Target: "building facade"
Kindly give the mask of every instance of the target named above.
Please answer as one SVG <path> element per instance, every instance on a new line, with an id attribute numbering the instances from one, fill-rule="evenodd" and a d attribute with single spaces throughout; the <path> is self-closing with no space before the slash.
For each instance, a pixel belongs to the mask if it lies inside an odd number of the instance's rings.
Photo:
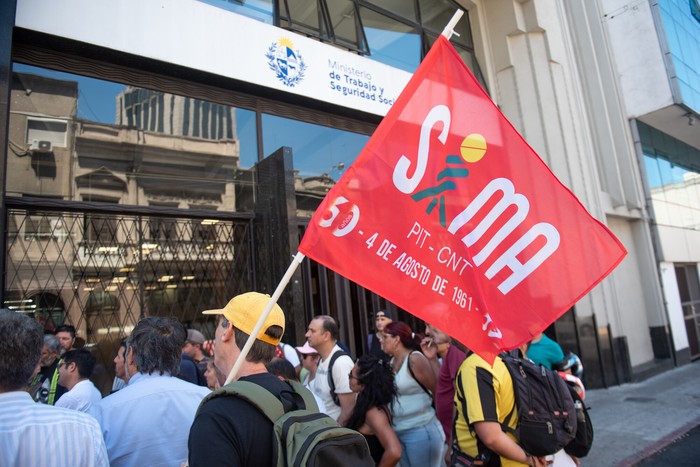
<path id="1" fill-rule="evenodd" d="M 331 0 L 317 2 L 178 0 L 165 3 L 15 0 L 2 13 L 2 95 L 0 136 L 6 149 L 3 192 L 5 225 L 2 299 L 5 306 L 33 315 L 50 326 L 70 321 L 108 367 L 117 344 L 139 317 L 154 314 L 172 315 L 212 337 L 214 324 L 198 314 L 201 309 L 223 305 L 229 297 L 252 288 L 271 294 L 288 265 L 312 213 L 343 170 L 351 164 L 457 7 L 466 11 L 451 42 L 502 111 L 559 178 L 591 212 L 620 238 L 629 252 L 623 263 L 548 330 L 564 348 L 583 357 L 588 387 L 621 384 L 688 361 L 697 354 L 698 264 L 697 211 L 698 127 L 687 123 L 698 119 L 698 52 L 686 52 L 685 42 L 668 43 L 669 30 L 687 32 L 697 45 L 699 23 L 692 23 L 695 1 L 644 2 L 515 0 Z M 307 259 L 280 300 L 290 317 L 286 340 L 298 344 L 312 315 L 331 314 L 340 320 L 342 338 L 356 355 L 363 353 L 374 310 L 393 304 Z M 642 40 L 653 41 L 656 61 L 630 59 Z M 658 167 L 661 163 L 687 171 L 668 180 Z M 680 113 L 686 126 L 666 124 L 664 119 Z M 657 92 L 660 79 L 665 79 L 667 93 Z M 418 326 L 411 316 L 397 309 L 400 316 Z"/>
<path id="2" fill-rule="evenodd" d="M 676 362 L 681 363 L 700 356 L 700 317 L 697 306 L 699 302 L 698 265 L 700 261 L 700 200 L 697 184 L 700 167 L 700 128 L 697 123 L 700 112 L 700 7 L 696 0 L 665 0 L 656 2 L 644 2 L 631 8 L 626 7 L 624 2 L 606 2 L 604 17 L 611 44 L 611 54 L 619 72 L 620 89 L 624 98 L 626 114 L 633 132 L 634 146 L 643 180 L 647 215 L 652 226 L 656 259 L 658 264 L 671 338 Z M 652 335 L 657 337 L 663 332 L 659 326 L 651 326 Z M 643 72 L 644 79 L 638 79 Z"/>

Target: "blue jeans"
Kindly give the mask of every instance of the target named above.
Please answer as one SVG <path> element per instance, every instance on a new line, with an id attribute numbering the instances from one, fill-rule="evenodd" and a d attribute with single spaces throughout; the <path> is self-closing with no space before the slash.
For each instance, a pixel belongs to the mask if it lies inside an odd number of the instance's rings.
<path id="1" fill-rule="evenodd" d="M 402 448 L 402 455 L 400 461 L 400 467 L 438 467 L 444 465 L 443 456 L 443 448 L 445 441 L 445 435 L 441 425 L 435 416 L 431 421 L 422 426 L 396 432 Z"/>

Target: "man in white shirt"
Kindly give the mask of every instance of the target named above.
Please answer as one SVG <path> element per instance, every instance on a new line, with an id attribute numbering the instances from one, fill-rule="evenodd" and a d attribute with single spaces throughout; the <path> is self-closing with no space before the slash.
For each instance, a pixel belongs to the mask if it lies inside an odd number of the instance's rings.
<path id="1" fill-rule="evenodd" d="M 58 407 L 62 407 L 87 412 L 90 407 L 101 400 L 102 396 L 99 391 L 89 379 L 95 367 L 96 359 L 87 349 L 76 349 L 67 351 L 62 358 L 62 361 L 58 368 L 59 374 L 58 382 L 67 388 L 68 392 L 61 396 L 55 404 Z"/>
<path id="2" fill-rule="evenodd" d="M 138 322 L 127 341 L 125 369 L 129 379 L 126 387 L 106 397 L 92 407 L 89 413 L 97 419 L 101 426 L 111 467 L 130 466 L 138 467 L 149 465 L 180 466 L 188 457 L 188 441 L 189 431 L 201 400 L 210 392 L 208 388 L 189 383 L 174 376 L 179 371 L 183 345 L 186 339 L 186 330 L 175 318 L 155 317 L 146 317 Z"/>
<path id="3" fill-rule="evenodd" d="M 86 466 L 109 467 L 107 455 L 99 426 L 93 418 L 81 412 L 35 403 L 25 389 L 28 381 L 38 369 L 43 343 L 43 330 L 39 323 L 23 314 L 2 309 L 0 313 L 0 466 Z"/>
<path id="4" fill-rule="evenodd" d="M 321 398 L 326 408 L 326 413 L 337 420 L 341 426 L 345 424 L 352 412 L 355 402 L 355 396 L 349 385 L 349 375 L 354 365 L 351 357 L 344 353 L 337 343 L 339 335 L 338 325 L 333 317 L 326 315 L 317 315 L 309 324 L 305 336 L 309 345 L 317 351 L 321 358 L 314 380 L 309 385 L 310 389 Z M 335 388 L 331 388 L 329 375 L 332 371 L 331 377 Z M 342 354 L 334 360 L 332 356 L 338 352 Z"/>

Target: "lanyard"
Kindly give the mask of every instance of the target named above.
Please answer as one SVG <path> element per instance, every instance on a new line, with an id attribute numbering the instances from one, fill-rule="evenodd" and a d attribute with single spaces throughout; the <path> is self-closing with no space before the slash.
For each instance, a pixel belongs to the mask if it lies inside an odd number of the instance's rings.
<path id="1" fill-rule="evenodd" d="M 59 367 L 64 363 L 60 358 L 58 364 L 53 374 L 51 381 L 49 394 L 47 403 L 50 405 L 54 405 L 55 397 L 56 392 L 59 373 Z"/>

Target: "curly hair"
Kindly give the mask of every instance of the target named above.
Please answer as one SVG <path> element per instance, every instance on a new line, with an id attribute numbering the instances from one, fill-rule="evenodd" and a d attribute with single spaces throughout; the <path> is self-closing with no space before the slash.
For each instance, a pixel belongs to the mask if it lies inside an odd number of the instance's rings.
<path id="1" fill-rule="evenodd" d="M 23 314 L 5 309 L 0 309 L 0 392 L 16 391 L 26 386 L 40 358 L 43 345 L 43 334 L 41 324 Z"/>
<path id="2" fill-rule="evenodd" d="M 186 339 L 186 332 L 184 326 L 173 317 L 153 317 L 143 318 L 138 322 L 127 340 L 127 347 L 125 353 L 125 358 L 130 352 L 134 351 L 134 360 L 138 371 L 149 375 L 155 373 L 162 375 L 166 373 L 177 375 L 179 371 L 182 349 Z"/>
<path id="3" fill-rule="evenodd" d="M 358 393 L 353 411 L 350 416 L 346 424 L 347 427 L 356 430 L 365 423 L 366 412 L 375 406 L 389 414 L 388 406 L 397 398 L 397 389 L 394 378 L 393 372 L 389 363 L 373 355 L 370 354 L 360 357 L 356 363 L 358 370 L 358 381 L 362 386 L 362 390 Z"/>

